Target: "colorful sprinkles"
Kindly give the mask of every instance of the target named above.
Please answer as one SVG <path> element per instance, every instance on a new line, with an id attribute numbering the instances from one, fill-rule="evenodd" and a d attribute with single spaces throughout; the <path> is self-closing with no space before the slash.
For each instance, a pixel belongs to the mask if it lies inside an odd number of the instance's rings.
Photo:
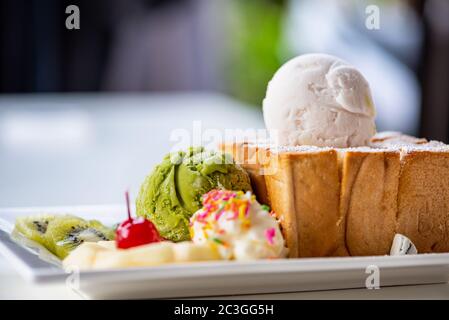
<path id="1" fill-rule="evenodd" d="M 190 223 L 190 227 L 192 227 L 194 221 L 204 224 L 203 230 L 213 230 L 214 220 L 218 221 L 225 212 L 226 214 L 226 220 L 239 220 L 241 223 L 243 228 L 248 228 L 252 225 L 248 215 L 251 204 L 255 202 L 256 200 L 255 196 L 250 193 L 245 193 L 241 191 L 217 190 L 215 189 L 203 195 L 202 200 L 203 208 L 197 213 Z M 228 244 L 221 239 L 213 238 L 212 240 L 220 245 L 227 246 Z M 218 233 L 223 235 L 226 231 L 218 229 Z M 193 228 L 190 228 L 192 239 L 194 236 L 194 232 Z M 204 238 L 208 238 L 207 232 L 203 232 Z"/>
<path id="2" fill-rule="evenodd" d="M 277 231 L 273 228 L 270 228 L 265 231 L 265 236 L 267 240 L 267 242 L 271 245 L 275 244 L 274 243 L 273 239 L 274 239 L 276 232 Z"/>
<path id="3" fill-rule="evenodd" d="M 192 239 L 195 237 L 195 232 L 200 233 L 202 239 L 209 240 L 216 244 L 224 249 L 232 248 L 232 243 L 227 242 L 232 240 L 226 236 L 226 231 L 222 229 L 223 227 L 222 223 L 226 223 L 226 221 L 236 221 L 243 230 L 249 230 L 251 227 L 251 220 L 252 216 L 250 215 L 251 205 L 257 202 L 255 196 L 250 192 L 245 193 L 241 191 L 217 190 L 213 190 L 202 196 L 202 203 L 203 207 L 191 218 L 190 225 L 190 231 Z M 275 245 L 276 235 L 276 229 L 272 227 L 268 227 L 261 236 L 261 241 L 265 242 L 265 246 L 271 247 Z M 270 216 L 274 214 L 267 205 L 261 205 L 261 209 L 269 214 Z M 198 227 L 198 223 L 202 225 L 199 229 L 194 227 L 195 223 Z M 220 219 L 220 223 L 216 222 Z"/>

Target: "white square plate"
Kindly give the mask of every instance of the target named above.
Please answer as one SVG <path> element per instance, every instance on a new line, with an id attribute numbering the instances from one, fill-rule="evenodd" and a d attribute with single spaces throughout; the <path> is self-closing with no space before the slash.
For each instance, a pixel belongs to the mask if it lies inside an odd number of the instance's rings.
<path id="1" fill-rule="evenodd" d="M 157 298 L 180 297 L 287 292 L 365 287 L 367 279 L 374 270 L 378 270 L 380 286 L 444 283 L 449 281 L 449 254 L 425 254 L 405 256 L 385 256 L 264 260 L 249 262 L 240 262 L 230 261 L 169 265 L 157 267 L 83 272 L 78 275 L 65 273 L 57 264 L 51 264 L 41 259 L 37 251 L 17 244 L 9 238 L 16 216 L 44 213 L 69 213 L 90 219 L 97 219 L 107 224 L 112 224 L 123 219 L 126 211 L 123 206 L 92 206 L 90 207 L 19 208 L 0 209 L 0 251 L 23 276 L 33 282 L 40 283 L 69 280 L 84 295 L 91 298 Z"/>

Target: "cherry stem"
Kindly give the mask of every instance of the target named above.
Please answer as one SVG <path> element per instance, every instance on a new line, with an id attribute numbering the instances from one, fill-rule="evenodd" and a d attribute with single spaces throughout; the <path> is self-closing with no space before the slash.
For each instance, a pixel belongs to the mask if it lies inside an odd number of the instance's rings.
<path id="1" fill-rule="evenodd" d="M 126 190 L 125 194 L 127 209 L 129 221 L 133 220 L 132 219 L 131 216 L 130 204 L 129 197 L 129 192 L 127 191 Z"/>

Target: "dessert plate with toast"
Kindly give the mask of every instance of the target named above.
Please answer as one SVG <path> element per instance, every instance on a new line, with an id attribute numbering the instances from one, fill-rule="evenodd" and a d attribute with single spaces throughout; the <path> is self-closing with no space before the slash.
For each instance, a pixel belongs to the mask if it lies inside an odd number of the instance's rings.
<path id="1" fill-rule="evenodd" d="M 357 69 L 336 57 L 322 54 L 308 54 L 291 59 L 279 69 L 269 83 L 263 105 L 264 117 L 269 138 L 260 141 L 254 138 L 220 142 L 214 151 L 198 146 L 168 154 L 145 178 L 134 201 L 126 194 L 126 206 L 7 209 L 0 210 L 0 250 L 24 277 L 39 283 L 62 281 L 82 295 L 93 298 L 159 298 L 283 292 L 352 288 L 376 289 L 385 286 L 449 282 L 449 147 L 443 143 L 409 136 L 396 132 L 376 132 L 374 104 L 367 81 Z"/>

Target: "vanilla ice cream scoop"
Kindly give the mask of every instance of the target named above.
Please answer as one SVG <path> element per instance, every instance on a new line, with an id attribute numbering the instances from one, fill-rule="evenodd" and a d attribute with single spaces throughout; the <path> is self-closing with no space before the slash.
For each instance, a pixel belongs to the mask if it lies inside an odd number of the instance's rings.
<path id="1" fill-rule="evenodd" d="M 292 59 L 286 63 L 277 71 L 268 85 L 266 96 L 263 102 L 263 108 L 265 124 L 276 144 L 292 146 L 299 145 L 308 145 L 338 147 L 351 147 L 367 145 L 369 140 L 376 133 L 375 122 L 375 110 L 369 86 L 366 80 L 358 70 L 344 61 L 332 56 L 323 54 L 305 54 Z"/>

